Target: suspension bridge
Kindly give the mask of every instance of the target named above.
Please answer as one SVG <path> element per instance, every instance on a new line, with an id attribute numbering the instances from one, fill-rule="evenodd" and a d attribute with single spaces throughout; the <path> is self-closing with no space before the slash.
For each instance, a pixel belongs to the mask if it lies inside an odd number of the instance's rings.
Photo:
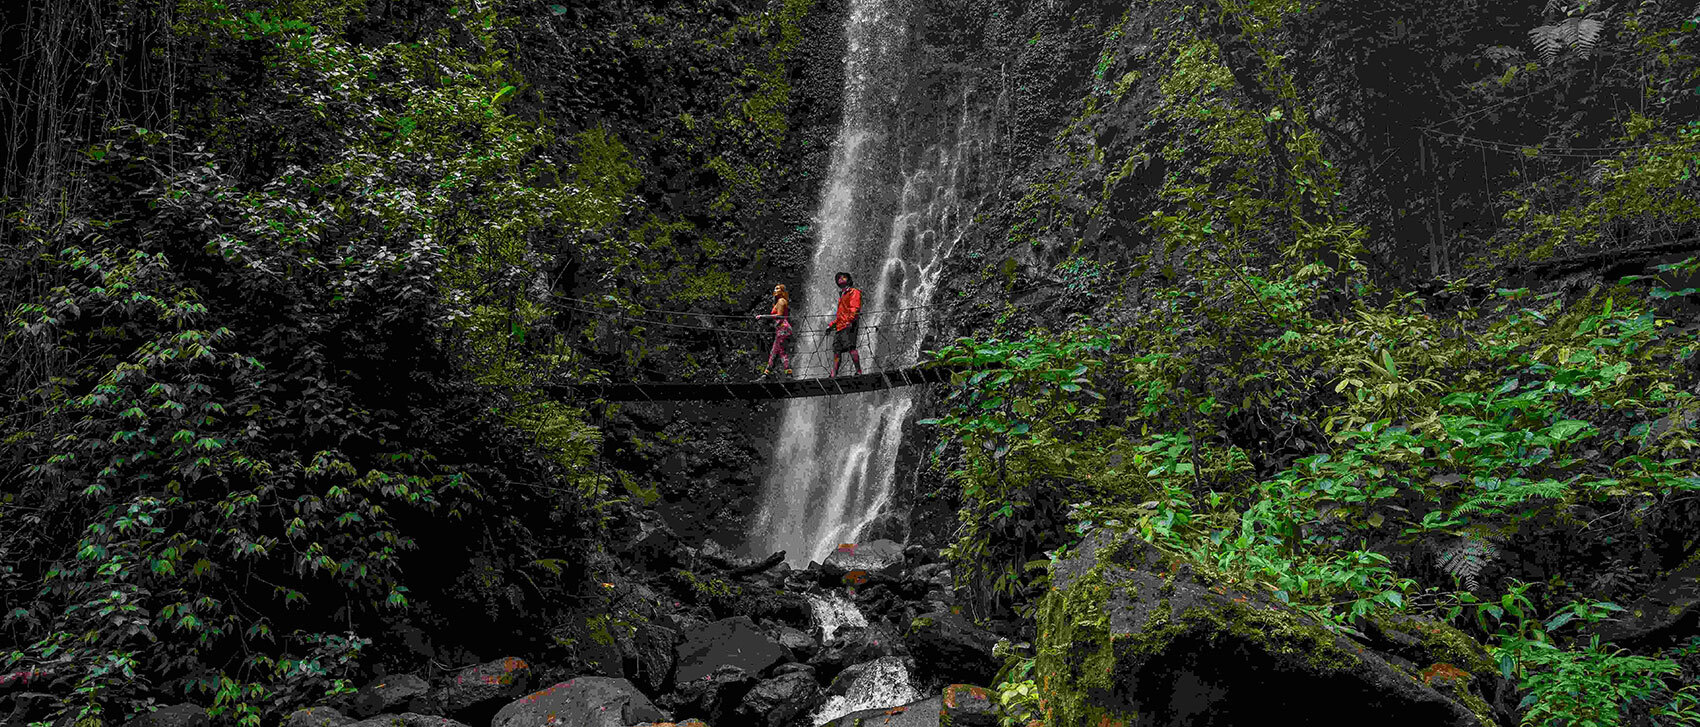
<path id="1" fill-rule="evenodd" d="M 769 370 L 766 365 L 776 334 L 774 321 L 750 315 L 732 315 L 639 308 L 617 302 L 564 298 L 560 305 L 565 329 L 581 331 L 599 374 L 549 387 L 561 395 L 613 401 L 646 401 L 772 399 L 840 395 L 948 381 L 955 368 L 923 363 L 919 352 L 927 311 L 937 305 L 860 311 L 857 337 L 861 374 L 848 354 L 841 355 L 837 375 L 833 376 L 832 334 L 825 331 L 835 315 L 791 316 L 790 371 L 776 355 Z M 609 382 L 617 373 L 623 380 Z"/>

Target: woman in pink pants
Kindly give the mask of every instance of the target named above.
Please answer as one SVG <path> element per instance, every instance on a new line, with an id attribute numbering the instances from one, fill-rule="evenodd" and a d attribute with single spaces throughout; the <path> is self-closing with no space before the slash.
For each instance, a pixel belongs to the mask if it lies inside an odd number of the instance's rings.
<path id="1" fill-rule="evenodd" d="M 784 284 L 777 284 L 773 291 L 775 301 L 770 314 L 754 316 L 758 319 L 774 319 L 776 335 L 768 360 L 761 373 L 765 377 L 771 372 L 775 356 L 779 357 L 786 375 L 792 374 L 789 355 L 785 348 L 791 337 L 793 331 L 789 318 L 789 296 Z"/>

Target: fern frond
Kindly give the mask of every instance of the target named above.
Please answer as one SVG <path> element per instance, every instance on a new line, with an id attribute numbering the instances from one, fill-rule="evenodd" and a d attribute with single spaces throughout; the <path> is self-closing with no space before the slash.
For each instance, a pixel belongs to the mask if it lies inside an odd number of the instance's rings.
<path id="1" fill-rule="evenodd" d="M 1540 54 L 1543 64 L 1550 64 L 1556 57 L 1562 46 L 1562 37 L 1564 32 L 1562 23 L 1555 25 L 1544 25 L 1535 27 L 1528 32 L 1536 51 Z"/>
<path id="2" fill-rule="evenodd" d="M 1561 499 L 1569 492 L 1568 486 L 1557 480 L 1551 478 L 1535 482 L 1514 482 L 1498 489 L 1478 494 L 1456 507 L 1452 514 L 1455 518 L 1474 513 L 1499 512 L 1508 507 L 1520 504 L 1532 498 Z"/>
<path id="3" fill-rule="evenodd" d="M 1485 567 L 1497 555 L 1498 550 L 1490 541 L 1471 535 L 1465 535 L 1455 539 L 1441 550 L 1437 555 L 1437 565 L 1447 573 L 1462 583 L 1467 590 L 1475 590 L 1478 584 L 1477 577 Z"/>
<path id="4" fill-rule="evenodd" d="M 1576 49 L 1581 57 L 1586 58 L 1596 45 L 1603 27 L 1601 20 L 1594 17 L 1602 13 L 1596 13 L 1584 18 L 1575 19 L 1574 39 L 1571 46 Z"/>

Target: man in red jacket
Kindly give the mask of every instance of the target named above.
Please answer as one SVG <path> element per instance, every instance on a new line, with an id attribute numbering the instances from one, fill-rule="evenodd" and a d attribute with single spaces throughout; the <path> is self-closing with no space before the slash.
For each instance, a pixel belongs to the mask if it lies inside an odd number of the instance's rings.
<path id="1" fill-rule="evenodd" d="M 848 352 L 855 367 L 857 376 L 862 374 L 857 341 L 861 303 L 861 290 L 852 287 L 852 279 L 849 273 L 839 272 L 835 277 L 840 293 L 835 320 L 822 332 L 833 332 L 833 366 L 830 378 L 835 378 L 841 364 L 841 354 Z"/>

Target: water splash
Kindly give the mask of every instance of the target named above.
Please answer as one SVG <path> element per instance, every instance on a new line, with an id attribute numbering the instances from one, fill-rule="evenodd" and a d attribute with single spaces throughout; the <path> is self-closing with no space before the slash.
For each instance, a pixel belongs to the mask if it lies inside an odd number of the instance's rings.
<path id="1" fill-rule="evenodd" d="M 817 627 L 822 630 L 822 645 L 832 644 L 838 629 L 842 627 L 867 627 L 868 623 L 865 617 L 853 603 L 837 592 L 832 592 L 827 595 L 805 594 L 811 605 L 812 619 Z"/>
<path id="2" fill-rule="evenodd" d="M 813 353 L 821 333 L 815 328 L 836 310 L 838 293 L 831 277 L 839 270 L 852 272 L 864 294 L 860 353 L 865 368 L 893 369 L 917 363 L 928 303 L 939 282 L 946 259 L 961 237 L 983 185 L 979 162 L 995 136 L 982 114 L 970 113 L 970 90 L 961 89 L 956 123 L 943 123 L 939 141 L 908 155 L 900 143 L 912 129 L 900 126 L 896 89 L 902 89 L 908 72 L 897 44 L 905 37 L 903 19 L 886 10 L 883 0 L 853 0 L 845 28 L 848 36 L 844 114 L 814 227 L 817 237 L 805 282 L 792 288 L 803 292 L 797 310 L 807 327 L 800 330 L 799 353 L 830 367 L 830 350 Z M 784 551 L 794 568 L 822 560 L 840 543 L 853 542 L 889 506 L 903 425 L 915 404 L 913 389 L 894 389 L 839 396 L 795 399 L 785 403 L 778 440 L 751 546 L 758 552 Z M 891 163 L 910 156 L 910 163 Z"/>
<path id="3" fill-rule="evenodd" d="M 909 671 L 900 657 L 886 656 L 869 663 L 867 668 L 851 682 L 843 695 L 833 695 L 812 715 L 812 724 L 818 726 L 837 718 L 861 710 L 887 708 L 916 701 L 921 698 L 919 691 L 911 684 Z"/>

